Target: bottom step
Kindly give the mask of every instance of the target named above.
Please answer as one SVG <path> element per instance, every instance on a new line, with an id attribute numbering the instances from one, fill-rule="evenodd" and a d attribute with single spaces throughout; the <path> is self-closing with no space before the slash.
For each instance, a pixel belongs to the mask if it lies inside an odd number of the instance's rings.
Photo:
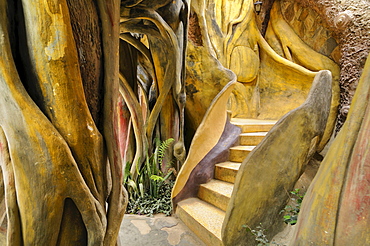
<path id="1" fill-rule="evenodd" d="M 221 232 L 222 226 L 223 221 L 225 216 L 225 212 L 197 198 L 189 198 L 178 203 L 176 211 L 177 216 L 207 245 L 212 246 L 222 246 Z"/>

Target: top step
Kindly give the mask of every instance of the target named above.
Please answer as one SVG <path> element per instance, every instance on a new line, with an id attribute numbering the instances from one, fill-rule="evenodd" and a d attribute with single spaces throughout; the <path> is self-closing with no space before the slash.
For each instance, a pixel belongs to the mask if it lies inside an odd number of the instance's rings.
<path id="1" fill-rule="evenodd" d="M 275 120 L 266 120 L 252 119 L 232 118 L 230 122 L 235 125 L 241 128 L 243 133 L 252 132 L 267 132 L 275 125 L 277 121 Z"/>

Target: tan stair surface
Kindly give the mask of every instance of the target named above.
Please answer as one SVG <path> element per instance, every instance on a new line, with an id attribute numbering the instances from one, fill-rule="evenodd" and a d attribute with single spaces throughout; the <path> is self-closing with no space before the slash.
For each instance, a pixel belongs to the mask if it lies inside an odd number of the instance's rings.
<path id="1" fill-rule="evenodd" d="M 235 125 L 241 128 L 243 133 L 248 132 L 267 132 L 275 125 L 276 121 L 277 120 L 264 120 L 252 119 L 248 119 L 232 118 L 230 122 Z"/>
<path id="2" fill-rule="evenodd" d="M 253 146 L 254 146 L 258 145 L 267 134 L 267 132 L 250 132 L 248 133 L 244 133 L 240 134 L 240 145 Z"/>
<path id="3" fill-rule="evenodd" d="M 176 213 L 179 218 L 205 243 L 210 246 L 222 246 L 221 231 L 221 227 L 225 216 L 225 212 L 208 203 L 201 200 L 197 198 L 189 198 L 178 203 Z"/>
<path id="4" fill-rule="evenodd" d="M 228 182 L 223 181 L 214 179 L 213 178 L 210 182 L 203 184 L 200 185 L 198 195 L 199 198 L 223 210 L 224 211 L 226 211 L 228 203 L 229 203 L 233 189 L 233 184 Z"/>
<path id="5" fill-rule="evenodd" d="M 232 118 L 231 123 L 242 128 L 242 132 L 239 138 L 239 142 L 240 146 L 235 146 L 230 148 L 229 157 L 229 161 L 215 164 L 215 177 L 209 183 L 199 185 L 198 198 L 189 198 L 178 203 L 176 211 L 177 216 L 206 244 L 210 246 L 222 246 L 221 231 L 226 210 L 232 194 L 236 175 L 240 167 L 241 163 L 256 146 L 260 143 L 267 133 L 274 125 L 277 121 L 269 120 L 243 119 Z"/>
<path id="6" fill-rule="evenodd" d="M 247 156 L 255 147 L 256 146 L 236 146 L 230 148 L 230 153 L 229 160 L 232 162 L 242 162 Z"/>
<path id="7" fill-rule="evenodd" d="M 236 175 L 240 167 L 240 163 L 234 162 L 222 162 L 224 163 L 219 163 L 215 165 L 215 179 L 222 180 L 227 182 L 234 183 Z"/>

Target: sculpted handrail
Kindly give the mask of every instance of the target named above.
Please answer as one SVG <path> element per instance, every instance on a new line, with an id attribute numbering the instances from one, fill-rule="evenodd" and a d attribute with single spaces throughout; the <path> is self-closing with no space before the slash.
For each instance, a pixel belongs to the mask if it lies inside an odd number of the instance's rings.
<path id="1" fill-rule="evenodd" d="M 206 113 L 201 124 L 198 128 L 191 144 L 187 158 L 179 173 L 172 192 L 173 203 L 176 204 L 180 201 L 189 197 L 196 196 L 196 194 L 200 184 L 208 182 L 213 176 L 215 160 L 227 157 L 228 146 L 219 147 L 218 144 L 227 138 L 236 140 L 240 132 L 238 127 L 231 125 L 227 116 L 226 108 L 229 97 L 235 85 L 235 78 L 225 86 L 214 99 Z M 231 143 L 234 141 L 228 141 Z"/>

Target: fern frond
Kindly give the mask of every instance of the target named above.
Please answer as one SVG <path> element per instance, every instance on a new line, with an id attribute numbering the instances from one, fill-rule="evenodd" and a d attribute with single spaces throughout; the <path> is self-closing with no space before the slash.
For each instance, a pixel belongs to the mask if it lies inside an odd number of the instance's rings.
<path id="1" fill-rule="evenodd" d="M 171 144 L 174 140 L 173 138 L 169 138 L 169 139 L 162 141 L 158 148 L 158 154 L 157 159 L 158 157 L 158 162 L 159 166 L 161 166 L 165 153 L 165 151 L 169 148 Z"/>

